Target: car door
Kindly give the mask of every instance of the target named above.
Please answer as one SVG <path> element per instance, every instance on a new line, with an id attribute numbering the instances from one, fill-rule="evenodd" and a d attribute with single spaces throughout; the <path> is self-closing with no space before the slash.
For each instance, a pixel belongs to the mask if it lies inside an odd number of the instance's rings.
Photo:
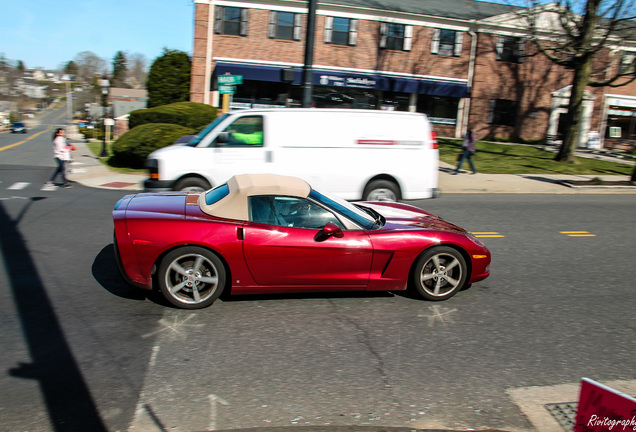
<path id="1" fill-rule="evenodd" d="M 263 286 L 287 286 L 328 289 L 364 290 L 367 286 L 373 255 L 372 244 L 367 234 L 360 230 L 342 230 L 342 237 L 321 235 L 323 226 L 329 221 L 343 227 L 337 216 L 330 211 L 307 199 L 294 197 L 259 197 L 249 198 L 250 220 L 244 227 L 244 255 L 248 268 L 257 284 Z"/>

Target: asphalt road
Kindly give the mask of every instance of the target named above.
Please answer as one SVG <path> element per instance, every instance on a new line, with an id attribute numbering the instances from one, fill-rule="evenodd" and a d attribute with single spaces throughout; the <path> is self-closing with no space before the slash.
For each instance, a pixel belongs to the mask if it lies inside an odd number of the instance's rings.
<path id="1" fill-rule="evenodd" d="M 51 191 L 41 187 L 53 170 L 49 125 L 45 123 L 24 135 L 0 134 L 0 363 L 0 431 L 192 431 L 291 426 L 357 426 L 429 428 L 532 430 L 533 424 L 514 398 L 514 390 L 575 384 L 584 376 L 603 382 L 631 382 L 636 380 L 636 320 L 634 295 L 636 232 L 633 227 L 636 202 L 631 195 L 522 195 L 453 194 L 414 203 L 480 234 L 493 253 L 492 276 L 445 302 L 431 303 L 400 294 L 378 294 L 226 297 L 207 309 L 193 312 L 175 309 L 126 285 L 119 276 L 113 258 L 111 209 L 124 192 L 82 187 Z M 546 402 L 572 402 L 559 394 Z M 13 145 L 41 131 L 40 136 L 18 145 Z"/>

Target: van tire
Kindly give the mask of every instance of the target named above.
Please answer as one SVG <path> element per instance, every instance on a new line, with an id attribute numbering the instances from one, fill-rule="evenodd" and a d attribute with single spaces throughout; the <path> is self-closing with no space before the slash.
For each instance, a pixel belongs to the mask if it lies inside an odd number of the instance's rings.
<path id="1" fill-rule="evenodd" d="M 401 199 L 401 193 L 399 187 L 395 182 L 387 180 L 374 180 L 369 183 L 364 190 L 362 199 L 365 201 L 391 201 L 395 202 Z"/>
<path id="2" fill-rule="evenodd" d="M 178 181 L 174 188 L 175 191 L 198 192 L 202 192 L 207 190 L 211 188 L 211 185 L 205 180 L 200 178 L 192 177 L 188 177 Z"/>

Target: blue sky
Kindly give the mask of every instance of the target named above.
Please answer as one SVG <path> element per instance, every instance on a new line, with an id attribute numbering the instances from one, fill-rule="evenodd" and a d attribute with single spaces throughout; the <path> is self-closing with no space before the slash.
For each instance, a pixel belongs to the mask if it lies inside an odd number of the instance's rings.
<path id="1" fill-rule="evenodd" d="M 193 0 L 108 0 L 104 1 L 88 0 L 28 0 L 16 1 L 3 1 L 0 29 L 0 52 L 9 61 L 22 60 L 27 68 L 42 67 L 46 69 L 55 69 L 71 60 L 80 52 L 91 51 L 106 61 L 110 70 L 113 58 L 118 50 L 130 54 L 139 53 L 145 55 L 149 66 L 161 53 L 164 47 L 184 51 L 192 55 L 194 11 Z"/>

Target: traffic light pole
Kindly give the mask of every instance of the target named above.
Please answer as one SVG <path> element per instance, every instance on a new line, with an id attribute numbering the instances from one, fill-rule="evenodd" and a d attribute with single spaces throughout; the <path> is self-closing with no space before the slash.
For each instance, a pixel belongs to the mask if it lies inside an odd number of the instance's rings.
<path id="1" fill-rule="evenodd" d="M 305 60 L 303 72 L 303 89 L 302 108 L 308 108 L 312 106 L 313 80 L 313 62 L 314 46 L 315 30 L 316 14 L 317 0 L 308 0 L 309 5 L 307 21 L 307 26 L 305 46 Z"/>

